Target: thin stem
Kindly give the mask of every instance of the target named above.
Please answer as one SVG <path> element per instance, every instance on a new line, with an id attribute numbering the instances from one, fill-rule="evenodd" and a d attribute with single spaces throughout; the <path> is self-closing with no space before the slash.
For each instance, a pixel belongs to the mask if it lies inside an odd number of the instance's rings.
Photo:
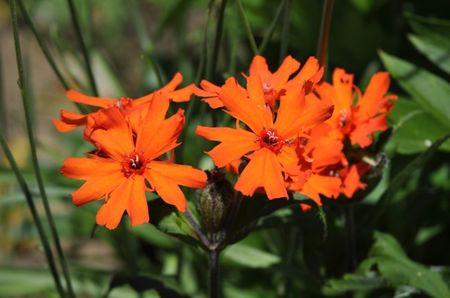
<path id="1" fill-rule="evenodd" d="M 290 13 L 292 4 L 292 0 L 287 0 L 285 6 L 284 10 L 283 23 L 281 40 L 280 49 L 280 55 L 279 59 L 280 63 L 281 63 L 287 54 L 289 41 L 290 16 Z"/>
<path id="2" fill-rule="evenodd" d="M 329 41 L 330 29 L 334 0 L 325 0 L 322 16 L 321 22 L 320 33 L 317 52 L 318 59 L 321 66 L 326 66 L 327 62 L 328 43 Z"/>
<path id="3" fill-rule="evenodd" d="M 253 33 L 252 33 L 250 25 L 246 15 L 244 9 L 240 0 L 236 0 L 237 8 L 238 6 L 238 11 L 244 25 L 245 31 L 251 47 L 253 54 L 256 55 L 258 54 L 258 50 Z"/>
<path id="4" fill-rule="evenodd" d="M 218 15 L 218 20 L 216 26 L 214 45 L 211 60 L 210 67 L 211 68 L 207 70 L 207 79 L 212 79 L 215 73 L 217 65 L 218 56 L 219 54 L 221 41 L 223 32 L 224 16 L 227 0 L 222 0 Z"/>
<path id="5" fill-rule="evenodd" d="M 78 40 L 82 53 L 86 68 L 86 70 L 89 80 L 91 89 L 95 96 L 98 96 L 98 92 L 96 84 L 91 66 L 90 57 L 85 43 L 83 39 L 82 33 L 75 7 L 73 0 L 67 0 L 73 25 L 75 29 L 76 36 Z"/>
<path id="6" fill-rule="evenodd" d="M 216 249 L 214 249 L 209 251 L 208 261 L 209 277 L 209 298 L 219 298 L 220 296 L 220 276 L 219 265 L 220 251 Z"/>
<path id="7" fill-rule="evenodd" d="M 65 79 L 56 65 L 56 64 L 48 48 L 45 44 L 39 33 L 37 31 L 32 20 L 31 19 L 26 9 L 23 4 L 22 0 L 18 0 L 19 9 L 20 9 L 22 16 L 23 16 L 26 23 L 30 28 L 38 43 L 44 55 L 51 67 L 54 72 L 58 78 L 61 84 L 66 90 L 69 89 L 69 85 Z"/>
<path id="8" fill-rule="evenodd" d="M 259 49 L 259 53 L 261 53 L 262 54 L 265 50 L 268 44 L 271 39 L 276 27 L 280 20 L 281 14 L 282 11 L 286 4 L 288 0 L 285 0 L 281 1 L 278 7 L 274 17 L 271 24 L 270 25 L 264 36 L 263 40 L 260 45 Z"/>
<path id="9" fill-rule="evenodd" d="M 33 132 L 32 118 L 30 108 L 28 91 L 26 87 L 24 67 L 18 31 L 17 19 L 16 0 L 11 0 L 10 4 L 14 37 L 16 55 L 19 78 L 18 81 L 19 87 L 21 92 L 25 115 L 28 138 L 30 145 L 33 168 L 36 178 L 41 196 L 43 201 L 45 213 L 49 223 L 51 234 L 53 238 L 60 261 L 64 276 L 66 280 L 70 297 L 75 297 L 71 283 L 67 265 L 62 249 L 57 231 L 49 205 L 39 164 L 36 147 L 34 131 Z"/>
<path id="10" fill-rule="evenodd" d="M 209 240 L 198 222 L 188 208 L 186 210 L 184 213 L 185 216 L 196 233 L 206 248 L 210 248 L 211 244 Z"/>
<path id="11" fill-rule="evenodd" d="M 354 219 L 353 204 L 345 204 L 344 208 L 345 228 L 346 245 L 347 249 L 346 249 L 348 256 L 347 255 L 348 263 L 348 271 L 352 273 L 355 269 L 357 264 L 356 251 L 355 227 Z"/>
<path id="12" fill-rule="evenodd" d="M 4 98 L 4 86 L 3 67 L 3 61 L 2 48 L 0 45 L 0 126 L 2 129 L 6 134 L 6 124 L 7 126 L 6 115 L 7 115 L 6 106 Z"/>
<path id="13" fill-rule="evenodd" d="M 0 142 L 1 146 L 10 165 L 17 179 L 25 198 L 32 215 L 32 217 L 37 229 L 39 237 L 44 249 L 44 252 L 46 256 L 55 285 L 60 297 L 67 297 L 63 289 L 51 249 L 49 243 L 47 236 L 44 231 L 44 229 L 39 216 L 30 191 L 25 179 L 24 178 L 21 173 L 5 139 L 3 134 L 3 130 L 0 130 Z M 16 0 L 12 0 L 11 3 L 12 3 Z"/>

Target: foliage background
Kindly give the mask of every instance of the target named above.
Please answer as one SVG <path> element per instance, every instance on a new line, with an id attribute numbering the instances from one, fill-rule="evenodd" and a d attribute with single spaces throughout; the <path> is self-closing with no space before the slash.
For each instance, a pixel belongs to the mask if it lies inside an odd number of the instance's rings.
<path id="1" fill-rule="evenodd" d="M 396 175 L 435 141 L 450 131 L 450 66 L 450 2 L 441 0 L 420 1 L 336 0 L 331 29 L 328 76 L 334 67 L 343 67 L 354 74 L 361 89 L 376 70 L 388 68 L 396 79 L 390 90 L 401 98 L 391 116 L 394 131 L 385 148 L 389 161 L 381 183 L 355 209 L 358 262 L 370 257 L 378 261 L 375 270 L 358 269 L 366 280 L 350 283 L 337 280 L 326 283 L 331 278 L 338 278 L 347 272 L 342 207 L 334 204 L 326 205 L 327 233 L 317 212 L 301 213 L 296 207 L 284 209 L 276 214 L 273 228 L 256 231 L 243 241 L 227 249 L 222 256 L 224 297 L 316 297 L 366 285 L 370 292 L 360 291 L 360 295 L 371 297 L 391 297 L 395 295 L 418 295 L 418 289 L 437 297 L 446 297 L 446 291 L 431 293 L 410 277 L 394 279 L 409 273 L 395 273 L 383 260 L 395 260 L 392 267 L 405 266 L 411 272 L 429 269 L 440 274 L 430 280 L 443 280 L 444 286 L 425 281 L 425 288 L 448 287 L 450 280 L 450 204 L 450 145 L 448 141 L 425 163 L 420 162 L 401 185 L 388 188 Z M 30 84 L 26 86 L 32 95 L 33 121 L 38 138 L 38 153 L 56 221 L 78 290 L 82 297 L 99 297 L 106 292 L 113 273 L 120 273 L 129 282 L 116 283 L 109 297 L 158 297 L 158 290 L 145 289 L 138 295 L 133 287 L 140 284 L 135 275 L 146 274 L 157 284 L 180 292 L 189 297 L 206 297 L 206 257 L 199 249 L 188 246 L 150 226 L 132 228 L 126 223 L 113 233 L 101 228 L 91 237 L 98 205 L 90 204 L 78 209 L 71 204 L 69 194 L 78 184 L 59 176 L 59 168 L 63 159 L 89 150 L 78 133 L 63 135 L 57 134 L 50 122 L 62 108 L 75 109 L 64 96 L 64 91 L 48 64 L 24 21 L 20 25 L 27 74 Z M 100 95 L 115 97 L 126 95 L 136 97 L 155 89 L 178 71 L 183 72 L 185 83 L 196 82 L 202 55 L 202 46 L 208 11 L 208 1 L 109 0 L 105 1 L 75 1 L 84 38 L 88 46 Z M 43 253 L 22 194 L 4 157 L 0 156 L 0 297 L 56 297 Z M 38 192 L 32 172 L 17 78 L 8 2 L 0 1 L 0 125 L 39 203 Z M 71 86 L 89 92 L 89 86 L 66 2 L 62 0 L 24 1 L 28 12 Z M 220 84 L 225 77 L 246 72 L 253 55 L 234 1 L 229 0 L 225 14 L 223 39 L 216 72 L 212 78 Z M 323 1 L 291 1 L 288 53 L 303 62 L 316 52 Z M 187 128 L 187 138 L 182 155 L 187 163 L 205 168 L 212 165 L 201 151 L 211 148 L 209 143 L 194 136 L 193 131 L 197 123 L 210 124 L 211 120 L 203 104 L 195 104 Z M 279 1 L 242 0 L 257 45 L 262 41 L 279 6 Z M 282 19 L 277 26 L 264 53 L 273 69 L 279 64 L 282 39 Z M 395 250 L 391 240 L 378 233 L 375 244 L 371 229 L 364 225 L 379 207 L 381 216 L 373 228 L 391 234 L 399 243 L 407 255 L 385 256 Z M 208 49 L 212 46 L 217 17 L 214 11 L 208 27 Z M 402 257 L 424 264 L 423 268 L 407 267 Z M 385 206 L 378 203 L 387 188 L 390 199 Z M 191 201 L 195 202 L 195 194 L 191 192 Z"/>

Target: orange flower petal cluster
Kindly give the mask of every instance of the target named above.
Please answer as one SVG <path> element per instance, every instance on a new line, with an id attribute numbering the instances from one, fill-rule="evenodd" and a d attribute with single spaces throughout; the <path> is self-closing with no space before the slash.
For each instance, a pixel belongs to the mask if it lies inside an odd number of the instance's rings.
<path id="1" fill-rule="evenodd" d="M 198 126 L 196 130 L 197 134 L 209 140 L 220 143 L 208 152 L 217 167 L 226 167 L 239 175 L 234 187 L 244 195 L 251 196 L 257 191 L 264 191 L 269 199 L 288 197 L 289 191 L 303 193 L 321 205 L 320 195 L 336 199 L 341 193 L 350 198 L 357 190 L 365 187 L 360 178 L 369 168 L 360 162 L 348 161 L 344 144 L 348 142 L 363 149 L 372 144 L 374 132 L 387 129 L 386 114 L 392 107 L 393 95 L 386 95 L 389 85 L 389 77 L 387 73 L 381 72 L 374 75 L 363 95 L 353 83 L 353 76 L 338 68 L 334 73 L 332 84 L 321 82 L 323 71 L 315 58 L 310 57 L 301 69 L 298 61 L 288 56 L 274 73 L 270 72 L 264 57 L 256 56 L 251 63 L 249 75 L 244 75 L 247 83 L 246 87 L 240 86 L 234 78 L 230 78 L 220 87 L 204 80 L 194 93 L 199 96 L 212 108 L 221 108 L 236 120 L 236 127 L 210 127 Z"/>
<path id="2" fill-rule="evenodd" d="M 309 97 L 313 87 L 321 78 L 323 70 L 319 67 L 316 58 L 310 58 L 301 71 L 295 74 L 301 64 L 291 57 L 287 57 L 280 68 L 273 74 L 269 71 L 264 59 L 257 55 L 253 60 L 250 70 L 250 75 L 246 77 L 247 84 L 246 88 L 239 85 L 235 78 L 229 78 L 221 88 L 203 80 L 202 86 L 207 102 L 211 107 L 211 98 L 221 103 L 229 115 L 236 119 L 236 127 L 210 127 L 198 126 L 196 130 L 197 134 L 207 139 L 221 143 L 208 152 L 217 167 L 230 166 L 236 169 L 236 162 L 247 161 L 235 185 L 235 189 L 247 196 L 253 195 L 256 191 L 263 190 L 270 199 L 288 197 L 288 191 L 305 191 L 320 204 L 319 193 L 335 196 L 339 193 L 340 179 L 333 177 L 324 177 L 316 174 L 322 168 L 327 166 L 329 157 L 321 153 L 312 140 L 316 136 L 311 133 L 332 116 L 333 105 L 329 102 Z M 206 86 L 215 91 L 208 94 Z M 323 186 L 315 187 L 314 183 L 323 183 Z M 268 92 L 269 85 L 272 90 Z"/>
<path id="3" fill-rule="evenodd" d="M 124 213 L 128 214 L 132 225 L 139 225 L 149 221 L 149 213 L 147 205 L 146 192 L 154 191 L 167 203 L 173 205 L 181 212 L 186 211 L 186 199 L 179 186 L 185 186 L 193 188 L 201 188 L 205 186 L 207 177 L 204 172 L 187 165 L 178 165 L 164 158 L 169 153 L 178 146 L 177 139 L 182 130 L 184 123 L 184 112 L 181 108 L 173 115 L 166 118 L 170 100 L 164 88 L 140 100 L 146 103 L 127 103 L 131 108 L 126 108 L 121 100 L 117 101 L 112 105 L 109 99 L 87 97 L 77 94 L 79 100 L 86 99 L 85 103 L 101 106 L 100 110 L 83 116 L 84 120 L 76 124 L 85 126 L 85 138 L 97 148 L 85 158 L 67 158 L 64 162 L 60 172 L 65 176 L 72 179 L 85 180 L 84 184 L 72 194 L 73 204 L 80 205 L 96 200 L 104 200 L 104 203 L 99 210 L 96 217 L 96 224 L 106 226 L 109 230 L 117 227 Z M 187 91 L 172 91 L 172 100 L 182 93 Z M 72 90 L 68 94 L 74 94 Z M 170 86 L 169 90 L 175 89 Z"/>

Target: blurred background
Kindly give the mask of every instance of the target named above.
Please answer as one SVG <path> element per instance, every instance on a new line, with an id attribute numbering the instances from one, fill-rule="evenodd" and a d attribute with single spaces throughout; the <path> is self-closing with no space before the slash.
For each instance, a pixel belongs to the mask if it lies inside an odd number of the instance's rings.
<path id="1" fill-rule="evenodd" d="M 132 274 L 147 273 L 178 289 L 189 297 L 206 297 L 206 258 L 200 250 L 183 245 L 149 225 L 133 228 L 127 222 L 112 233 L 100 227 L 92 237 L 98 205 L 94 203 L 78 208 L 71 204 L 70 194 L 80 183 L 60 177 L 59 168 L 64 158 L 81 155 L 91 149 L 82 140 L 81 131 L 67 134 L 58 134 L 51 123 L 51 119 L 58 118 L 60 109 L 77 110 L 67 99 L 63 87 L 49 65 L 32 33 L 19 14 L 20 33 L 29 91 L 32 95 L 33 121 L 38 141 L 38 153 L 51 206 L 77 288 L 82 289 L 80 297 L 99 297 L 106 292 L 113 273 Z M 75 1 L 84 40 L 87 45 L 99 94 L 106 97 L 138 97 L 148 93 L 165 83 L 179 70 L 184 76 L 183 85 L 198 81 L 205 33 L 208 37 L 207 48 L 212 50 L 219 1 L 191 0 L 129 0 L 87 1 Z M 319 297 L 325 275 L 338 277 L 344 273 L 341 213 L 332 205 L 329 209 L 328 238 L 324 243 L 321 222 L 316 214 L 304 214 L 290 209 L 285 211 L 300 224 L 293 229 L 275 228 L 254 233 L 238 246 L 225 251 L 223 257 L 223 272 L 225 297 L 299 297 Z M 450 82 L 450 75 L 444 66 L 449 64 L 449 52 L 436 64 L 412 43 L 411 34 L 421 35 L 420 26 L 450 38 L 450 0 L 341 0 L 335 2 L 329 47 L 328 79 L 336 66 L 355 74 L 356 81 L 363 90 L 373 72 L 384 68 L 379 55 L 380 50 L 425 69 L 445 82 Z M 425 167 L 418 171 L 396 195 L 377 228 L 395 235 L 411 259 L 431 265 L 450 266 L 449 216 L 450 180 L 449 146 L 448 141 Z M 23 196 L 2 152 L 0 156 L 0 297 L 56 297 L 43 252 Z M 37 204 L 41 205 L 31 166 L 23 109 L 17 82 L 17 70 L 8 1 L 0 1 L 0 122 L 9 144 L 35 195 Z M 23 2 L 43 41 L 47 44 L 58 66 L 71 87 L 92 95 L 66 0 L 36 0 Z M 225 13 L 223 37 L 217 63 L 217 71 L 209 78 L 219 85 L 227 76 L 247 73 L 253 55 L 235 1 L 229 0 Z M 390 161 L 385 176 L 391 177 L 426 148 L 450 129 L 422 115 L 420 119 L 411 119 L 389 142 L 386 148 Z M 288 53 L 302 62 L 316 53 L 323 1 L 290 0 Z M 280 1 L 266 0 L 241 0 L 257 44 L 261 43 L 279 8 Z M 210 163 L 201 152 L 212 146 L 192 133 L 197 123 L 210 124 L 211 119 L 205 116 L 203 103 L 194 107 L 187 129 L 187 140 L 182 154 L 186 163 L 206 168 Z M 263 54 L 274 71 L 279 64 L 283 21 L 281 17 Z M 394 81 L 390 90 L 406 101 L 393 111 L 391 123 L 398 123 L 403 116 L 415 108 L 409 98 L 414 97 Z M 158 291 L 147 290 L 137 294 L 131 283 L 118 283 L 109 297 L 158 297 Z M 388 181 L 386 177 L 356 212 L 356 220 L 363 217 L 387 187 Z M 301 242 L 287 265 L 285 243 L 290 240 Z M 361 236 L 360 259 L 364 257 L 372 241 Z M 208 23 L 208 4 L 213 12 Z M 434 85 L 423 85 L 432 92 Z M 190 201 L 195 201 L 195 194 L 191 193 Z"/>

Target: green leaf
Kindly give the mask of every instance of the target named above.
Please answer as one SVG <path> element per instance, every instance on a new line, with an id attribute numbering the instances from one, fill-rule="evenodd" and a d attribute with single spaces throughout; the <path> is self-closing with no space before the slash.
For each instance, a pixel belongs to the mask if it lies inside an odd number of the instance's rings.
<path id="1" fill-rule="evenodd" d="M 422 109 L 435 117 L 441 124 L 450 129 L 450 85 L 444 80 L 431 73 L 412 64 L 406 61 L 382 52 L 380 54 L 385 66 L 392 75 L 400 84 L 422 108 Z"/>
<path id="2" fill-rule="evenodd" d="M 112 278 L 108 289 L 104 296 L 106 298 L 113 289 L 125 285 L 130 285 L 137 293 L 142 293 L 148 290 L 155 290 L 161 297 L 174 298 L 178 298 L 187 297 L 180 293 L 173 287 L 168 285 L 168 283 L 159 278 L 154 277 L 147 275 L 135 275 L 131 276 L 122 274 L 116 274 Z"/>
<path id="3" fill-rule="evenodd" d="M 179 239 L 189 244 L 194 245 L 202 245 L 193 229 L 183 216 L 176 209 L 176 208 L 166 203 L 159 198 L 149 202 L 148 205 L 151 212 L 150 223 L 154 225 L 157 229 L 163 232 Z"/>
<path id="4" fill-rule="evenodd" d="M 420 153 L 426 150 L 438 139 L 444 136 L 448 133 L 448 129 L 444 126 L 432 116 L 425 112 L 415 101 L 400 98 L 400 99 L 396 101 L 394 108 L 391 112 L 389 118 L 394 124 L 393 134 L 389 144 L 395 148 L 396 152 L 403 154 L 413 154 Z M 439 150 L 450 151 L 450 140 L 439 146 Z"/>
<path id="5" fill-rule="evenodd" d="M 410 35 L 409 39 L 415 47 L 431 61 L 437 66 L 448 73 L 450 73 L 450 40 L 436 34 L 433 39 L 431 36 Z"/>
<path id="6" fill-rule="evenodd" d="M 39 293 L 49 293 L 51 292 L 56 293 L 53 280 L 48 271 L 38 270 L 32 270 L 4 269 L 0 269 L 0 297 L 13 297 L 18 296 L 22 297 L 28 295 L 35 295 Z"/>
<path id="7" fill-rule="evenodd" d="M 237 243 L 225 249 L 222 256 L 238 264 L 246 267 L 255 268 L 266 268 L 276 264 L 281 261 L 280 257 L 262 250 L 243 244 Z"/>
<path id="8" fill-rule="evenodd" d="M 421 290 L 433 297 L 450 297 L 450 290 L 439 273 L 430 270 L 426 267 L 409 259 L 402 249 L 400 245 L 391 235 L 379 232 L 375 232 L 375 243 L 371 250 L 370 254 L 377 259 L 377 265 L 381 275 L 387 280 L 387 282 L 395 286 L 408 285 Z"/>
<path id="9" fill-rule="evenodd" d="M 370 271 L 363 274 L 346 274 L 340 279 L 334 279 L 330 280 L 326 283 L 322 289 L 322 294 L 329 296 L 340 295 L 344 294 L 349 291 L 364 291 L 373 290 L 382 287 L 384 283 L 383 279 L 374 272 Z"/>
<path id="10" fill-rule="evenodd" d="M 379 200 L 371 213 L 368 225 L 369 229 L 374 226 L 377 221 L 388 205 L 394 194 L 396 193 L 415 170 L 422 168 L 438 149 L 438 148 L 450 138 L 450 134 L 448 134 L 431 145 L 428 149 L 418 156 L 403 168 L 391 181 L 388 187 L 383 194 Z"/>

